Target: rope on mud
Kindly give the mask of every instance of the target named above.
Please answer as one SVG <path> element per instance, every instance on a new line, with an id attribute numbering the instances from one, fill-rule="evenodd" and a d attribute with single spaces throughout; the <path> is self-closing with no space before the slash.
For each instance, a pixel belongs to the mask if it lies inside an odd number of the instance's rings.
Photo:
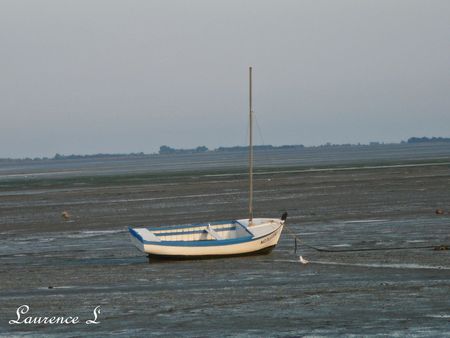
<path id="1" fill-rule="evenodd" d="M 284 227 L 289 233 L 289 234 L 293 236 L 295 240 L 295 247 L 294 252 L 297 253 L 297 241 L 301 243 L 305 247 L 321 252 L 351 252 L 374 251 L 380 251 L 401 250 L 424 249 L 433 249 L 437 251 L 444 250 L 449 250 L 450 245 L 434 245 L 407 247 L 401 247 L 379 248 L 369 248 L 349 249 L 345 249 L 335 250 L 315 247 L 307 244 L 297 235 L 285 224 Z"/>

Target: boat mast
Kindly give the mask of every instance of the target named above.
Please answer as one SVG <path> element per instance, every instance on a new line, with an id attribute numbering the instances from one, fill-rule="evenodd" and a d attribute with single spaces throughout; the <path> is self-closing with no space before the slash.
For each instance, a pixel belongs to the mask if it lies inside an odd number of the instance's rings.
<path id="1" fill-rule="evenodd" d="M 252 113 L 253 115 L 252 106 L 252 67 L 249 67 L 249 225 L 251 225 L 253 218 L 253 152 L 252 131 Z"/>

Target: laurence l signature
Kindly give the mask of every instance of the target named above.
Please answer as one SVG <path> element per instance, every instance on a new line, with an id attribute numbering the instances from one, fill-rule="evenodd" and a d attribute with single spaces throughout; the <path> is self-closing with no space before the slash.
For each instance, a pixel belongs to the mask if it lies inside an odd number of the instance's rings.
<path id="1" fill-rule="evenodd" d="M 58 324 L 77 324 L 84 323 L 89 325 L 92 324 L 99 324 L 98 316 L 100 313 L 100 306 L 95 307 L 93 311 L 93 318 L 85 321 L 80 320 L 79 316 L 26 316 L 30 310 L 30 307 L 25 304 L 18 307 L 16 311 L 16 319 L 9 320 L 9 325 L 22 324 L 47 324 L 51 325 Z"/>

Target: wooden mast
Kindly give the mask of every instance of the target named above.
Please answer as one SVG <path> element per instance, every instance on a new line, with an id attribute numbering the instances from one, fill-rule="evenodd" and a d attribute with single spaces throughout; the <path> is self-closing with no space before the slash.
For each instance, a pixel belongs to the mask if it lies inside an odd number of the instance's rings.
<path id="1" fill-rule="evenodd" d="M 253 218 L 253 147 L 252 134 L 253 130 L 252 125 L 252 113 L 253 115 L 252 106 L 252 67 L 249 67 L 249 225 L 251 225 Z"/>

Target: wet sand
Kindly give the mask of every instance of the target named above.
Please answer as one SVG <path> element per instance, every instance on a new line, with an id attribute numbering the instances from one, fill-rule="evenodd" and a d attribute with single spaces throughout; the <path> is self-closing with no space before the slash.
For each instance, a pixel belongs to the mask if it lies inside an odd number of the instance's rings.
<path id="1" fill-rule="evenodd" d="M 72 174 L 32 175 L 37 172 L 51 172 L 24 165 L 3 167 L 0 190 L 0 335 L 103 336 L 111 332 L 119 336 L 297 336 L 369 335 L 406 336 L 446 336 L 450 330 L 450 251 L 436 251 L 431 248 L 412 249 L 450 243 L 450 159 L 440 147 L 440 156 L 399 155 L 400 160 L 380 155 L 375 161 L 348 155 L 331 159 L 327 155 L 316 154 L 302 164 L 291 154 L 268 154 L 271 165 L 259 164 L 255 178 L 255 214 L 259 217 L 279 216 L 286 209 L 289 213 L 288 226 L 303 239 L 295 255 L 293 238 L 285 230 L 279 244 L 270 255 L 227 259 L 149 263 L 130 243 L 126 229 L 127 225 L 166 225 L 246 217 L 246 180 L 242 157 L 230 158 L 225 166 L 218 164 L 216 157 L 203 159 L 183 170 L 180 165 L 186 158 L 174 158 L 157 166 L 138 171 L 139 162 L 119 163 L 116 171 L 113 161 L 107 163 L 109 170 L 103 174 L 104 166 L 83 162 L 72 167 L 68 162 L 60 164 Z M 63 315 L 91 319 L 94 307 L 101 306 L 98 325 L 9 325 L 8 320 L 16 319 L 15 310 L 22 304 L 30 305 L 32 316 Z M 308 246 L 331 250 L 386 249 L 373 251 L 320 252 Z M 311 261 L 307 266 L 298 262 L 298 254 Z M 72 215 L 67 222 L 60 217 L 63 210 Z M 439 216 L 433 212 L 442 207 L 447 213 Z M 388 250 L 401 247 L 409 250 Z"/>

